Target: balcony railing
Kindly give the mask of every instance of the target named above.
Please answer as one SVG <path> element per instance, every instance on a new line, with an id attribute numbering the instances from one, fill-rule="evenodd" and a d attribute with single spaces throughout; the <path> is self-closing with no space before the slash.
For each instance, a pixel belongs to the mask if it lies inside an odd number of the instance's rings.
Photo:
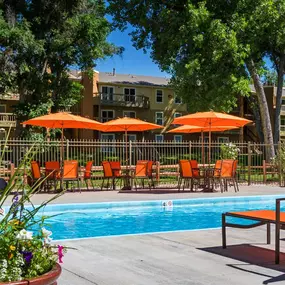
<path id="1" fill-rule="evenodd" d="M 285 105 L 282 105 L 281 108 L 281 112 L 285 112 Z"/>
<path id="2" fill-rule="evenodd" d="M 19 100 L 19 94 L 0 94 L 0 100 Z"/>
<path id="3" fill-rule="evenodd" d="M 106 105 L 130 107 L 147 108 L 149 108 L 149 98 L 143 95 L 131 95 L 119 94 L 103 93 L 99 93 L 100 99 L 100 101 L 102 105 Z"/>
<path id="4" fill-rule="evenodd" d="M 16 127 L 16 116 L 12 113 L 0 113 L 0 127 L 8 127 L 13 126 L 11 127 Z"/>

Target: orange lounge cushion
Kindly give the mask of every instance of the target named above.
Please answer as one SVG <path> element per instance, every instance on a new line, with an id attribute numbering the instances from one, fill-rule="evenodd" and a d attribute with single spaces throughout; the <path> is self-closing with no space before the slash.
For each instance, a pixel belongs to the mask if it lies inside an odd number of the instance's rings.
<path id="1" fill-rule="evenodd" d="M 272 210 L 255 210 L 251 211 L 234 212 L 230 212 L 230 214 L 232 214 L 246 217 L 246 218 L 250 217 L 257 220 L 259 219 L 273 221 L 271 222 L 275 222 L 276 218 L 276 212 Z M 280 221 L 283 223 L 285 223 L 285 212 L 281 212 L 280 215 Z"/>

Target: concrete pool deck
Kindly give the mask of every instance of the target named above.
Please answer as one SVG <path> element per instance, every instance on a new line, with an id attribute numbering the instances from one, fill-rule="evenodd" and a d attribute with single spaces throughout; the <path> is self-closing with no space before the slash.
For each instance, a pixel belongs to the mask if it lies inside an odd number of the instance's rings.
<path id="1" fill-rule="evenodd" d="M 159 234 L 100 238 L 67 242 L 62 243 L 77 248 L 77 250 L 69 250 L 64 259 L 63 272 L 58 285 L 89 285 L 93 284 L 102 285 L 153 285 L 164 284 L 187 285 L 236 285 L 285 284 L 285 253 L 281 257 L 281 264 L 275 266 L 273 246 L 266 245 L 266 235 L 265 226 L 250 230 L 228 229 L 228 242 L 230 246 L 226 249 L 221 249 L 221 230 L 215 230 L 169 233 Z M 284 253 L 285 248 L 282 244 Z"/>
<path id="2" fill-rule="evenodd" d="M 223 193 L 217 192 L 212 193 L 198 192 L 179 192 L 176 190 L 154 190 L 150 192 L 147 190 L 143 192 L 139 192 L 134 191 L 126 193 L 115 191 L 85 191 L 80 193 L 78 192 L 68 192 L 51 202 L 56 204 L 67 203 L 89 203 L 117 201 L 135 201 L 158 200 L 187 199 L 196 198 L 219 197 L 257 196 L 260 195 L 280 195 L 285 194 L 285 187 L 272 186 L 258 185 L 253 185 L 249 186 L 240 186 L 240 191 L 235 194 L 233 187 L 230 187 L 228 192 Z M 51 198 L 54 194 L 45 194 L 41 193 L 33 196 L 31 200 L 34 204 L 38 204 Z M 5 201 L 4 205 L 8 205 L 11 203 L 11 199 L 6 201 Z"/>
<path id="3" fill-rule="evenodd" d="M 280 265 L 274 265 L 274 227 L 272 227 L 272 245 L 266 245 L 266 233 L 265 226 L 248 230 L 236 229 L 228 229 L 228 247 L 225 251 L 221 247 L 221 229 L 209 230 L 189 231 L 142 235 L 96 238 L 68 241 L 61 241 L 62 245 L 76 248 L 76 250 L 69 249 L 64 258 L 63 271 L 58 283 L 60 285 L 154 285 L 166 284 L 177 285 L 234 285 L 285 284 L 285 242 L 281 242 L 281 251 L 283 252 Z M 245 196 L 268 195 L 285 195 L 285 188 L 257 185 L 259 186 L 242 186 L 239 193 L 234 193 L 232 188 L 228 193 L 169 193 L 165 194 L 151 193 L 119 193 L 114 191 L 106 192 L 98 192 L 66 193 L 53 203 L 83 203 L 113 201 L 185 199 L 207 197 Z M 33 197 L 33 202 L 37 204 L 52 196 L 45 194 L 40 194 Z M 282 238 L 285 238 L 285 232 L 281 232 Z"/>

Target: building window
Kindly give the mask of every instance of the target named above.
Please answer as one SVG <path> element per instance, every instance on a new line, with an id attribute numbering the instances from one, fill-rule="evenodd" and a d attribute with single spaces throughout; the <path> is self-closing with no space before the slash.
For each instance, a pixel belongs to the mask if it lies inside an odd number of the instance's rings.
<path id="1" fill-rule="evenodd" d="M 164 136 L 161 134 L 156 134 L 155 137 L 155 141 L 158 142 L 163 142 L 164 140 Z"/>
<path id="2" fill-rule="evenodd" d="M 128 102 L 135 102 L 136 98 L 136 89 L 134 88 L 124 88 L 124 93 L 125 101 Z"/>
<path id="3" fill-rule="evenodd" d="M 102 86 L 102 93 L 101 98 L 102 100 L 106 100 L 113 101 L 114 88 L 112 87 L 106 86 Z"/>
<path id="4" fill-rule="evenodd" d="M 6 105 L 5 104 L 1 104 L 0 107 L 0 113 L 6 113 Z"/>
<path id="5" fill-rule="evenodd" d="M 101 113 L 101 122 L 107 122 L 114 119 L 114 113 L 116 113 L 112 110 L 102 110 Z"/>
<path id="6" fill-rule="evenodd" d="M 155 115 L 155 123 L 159 125 L 163 125 L 164 124 L 163 113 L 164 112 L 156 112 Z"/>
<path id="7" fill-rule="evenodd" d="M 137 135 L 135 134 L 127 134 L 127 136 L 128 142 L 132 141 L 136 141 L 137 139 Z M 125 141 L 125 137 L 124 135 L 124 139 Z"/>
<path id="8" fill-rule="evenodd" d="M 181 97 L 175 96 L 175 101 L 174 99 L 175 104 L 182 104 L 182 100 Z"/>
<path id="9" fill-rule="evenodd" d="M 229 143 L 229 137 L 218 137 L 218 142 L 221 143 Z"/>
<path id="10" fill-rule="evenodd" d="M 156 103 L 163 103 L 163 91 L 161 90 L 156 90 Z"/>
<path id="11" fill-rule="evenodd" d="M 208 136 L 204 136 L 204 143 L 209 143 L 209 137 Z M 203 137 L 199 136 L 199 142 L 202 142 L 202 138 Z"/>
<path id="12" fill-rule="evenodd" d="M 115 134 L 103 133 L 101 133 L 101 140 L 106 141 L 114 141 L 115 139 Z"/>
<path id="13" fill-rule="evenodd" d="M 177 118 L 182 116 L 182 114 L 178 112 L 175 112 L 174 114 L 174 118 Z"/>
<path id="14" fill-rule="evenodd" d="M 126 117 L 132 118 L 136 118 L 136 112 L 134 111 L 123 111 L 123 116 Z"/>
<path id="15" fill-rule="evenodd" d="M 177 142 L 182 142 L 182 135 L 174 135 L 174 141 Z"/>

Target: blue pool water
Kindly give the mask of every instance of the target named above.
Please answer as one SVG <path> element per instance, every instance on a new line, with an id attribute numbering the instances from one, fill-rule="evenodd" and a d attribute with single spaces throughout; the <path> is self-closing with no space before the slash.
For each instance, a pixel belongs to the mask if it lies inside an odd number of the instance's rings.
<path id="1" fill-rule="evenodd" d="M 260 209 L 275 209 L 275 199 L 281 196 L 256 196 L 254 197 L 216 198 L 211 198 L 180 200 L 173 200 L 173 207 L 166 207 L 162 206 L 164 201 L 149 201 L 82 204 L 52 205 L 47 206 L 44 211 L 44 215 L 53 215 L 59 213 L 64 214 L 49 219 L 48 223 L 52 226 L 53 238 L 57 240 L 120 235 L 189 230 L 197 230 L 221 227 L 221 213 L 229 211 L 236 211 Z M 249 221 L 244 220 L 244 223 L 249 223 Z"/>

